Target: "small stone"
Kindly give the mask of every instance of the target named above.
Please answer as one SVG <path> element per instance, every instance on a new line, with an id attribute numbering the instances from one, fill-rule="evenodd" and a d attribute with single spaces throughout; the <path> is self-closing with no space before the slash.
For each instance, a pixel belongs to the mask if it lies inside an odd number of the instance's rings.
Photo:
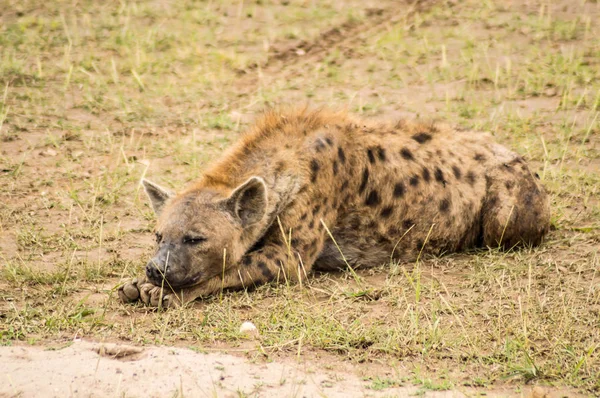
<path id="1" fill-rule="evenodd" d="M 528 398 L 550 398 L 550 396 L 545 389 L 539 386 L 535 386 Z"/>
<path id="2" fill-rule="evenodd" d="M 557 89 L 554 87 L 549 87 L 544 91 L 544 95 L 547 97 L 553 97 L 557 95 L 558 93 Z"/>
<path id="3" fill-rule="evenodd" d="M 41 156 L 52 157 L 56 156 L 58 154 L 57 151 L 54 150 L 50 148 L 46 150 L 41 152 L 40 153 Z"/>
<path id="4" fill-rule="evenodd" d="M 253 337 L 257 337 L 259 333 L 258 334 L 258 330 L 256 327 L 252 322 L 246 321 L 245 320 L 240 327 L 240 333 Z"/>

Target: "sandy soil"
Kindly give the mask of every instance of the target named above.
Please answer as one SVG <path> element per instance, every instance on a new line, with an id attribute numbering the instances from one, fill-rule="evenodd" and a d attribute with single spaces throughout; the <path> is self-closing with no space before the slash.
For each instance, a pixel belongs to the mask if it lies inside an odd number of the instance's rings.
<path id="1" fill-rule="evenodd" d="M 370 382 L 361 378 L 354 373 L 327 370 L 315 363 L 286 361 L 257 364 L 240 357 L 219 353 L 200 353 L 187 349 L 168 347 L 150 347 L 144 348 L 119 345 L 108 345 L 79 341 L 57 351 L 41 347 L 14 346 L 0 348 L 0 356 L 4 359 L 0 364 L 3 381 L 0 385 L 0 396 L 15 397 L 100 397 L 118 396 L 131 397 L 235 397 L 246 396 L 269 397 L 349 397 L 414 396 L 420 387 L 412 386 L 389 388 L 377 391 L 368 388 Z M 426 397 L 461 397 L 466 395 L 457 391 L 427 392 Z"/>

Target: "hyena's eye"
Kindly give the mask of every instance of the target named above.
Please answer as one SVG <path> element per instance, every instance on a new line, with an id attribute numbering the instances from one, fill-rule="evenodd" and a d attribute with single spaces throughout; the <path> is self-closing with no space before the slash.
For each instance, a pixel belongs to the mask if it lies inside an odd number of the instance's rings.
<path id="1" fill-rule="evenodd" d="M 198 236 L 184 236 L 183 239 L 183 243 L 193 245 L 199 244 L 200 243 L 206 241 L 206 238 Z"/>
<path id="2" fill-rule="evenodd" d="M 161 234 L 157 232 L 155 234 L 157 244 L 161 242 L 163 237 L 162 238 L 162 234 Z"/>

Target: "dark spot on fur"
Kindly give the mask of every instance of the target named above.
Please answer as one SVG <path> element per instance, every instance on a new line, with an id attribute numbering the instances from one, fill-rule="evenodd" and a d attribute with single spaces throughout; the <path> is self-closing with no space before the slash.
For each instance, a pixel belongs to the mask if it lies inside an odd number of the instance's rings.
<path id="1" fill-rule="evenodd" d="M 252 258 L 249 256 L 245 256 L 242 261 L 245 266 L 247 266 L 251 265 L 252 262 Z"/>
<path id="2" fill-rule="evenodd" d="M 462 175 L 462 173 L 460 169 L 455 165 L 452 166 L 453 173 L 456 178 L 456 179 L 460 179 Z"/>
<path id="3" fill-rule="evenodd" d="M 412 227 L 414 224 L 413 220 L 411 219 L 407 219 L 405 220 L 404 220 L 402 225 L 404 229 L 408 229 Z"/>
<path id="4" fill-rule="evenodd" d="M 425 167 L 424 167 L 422 172 L 422 176 L 425 181 L 428 182 L 429 182 L 431 178 L 429 169 Z"/>
<path id="5" fill-rule="evenodd" d="M 371 220 L 367 225 L 367 227 L 371 229 L 376 227 L 377 226 L 377 222 L 375 220 Z"/>
<path id="6" fill-rule="evenodd" d="M 315 159 L 314 158 L 311 162 L 310 169 L 311 167 L 311 182 L 315 182 L 317 177 L 320 166 L 317 160 Z"/>
<path id="7" fill-rule="evenodd" d="M 451 203 L 449 198 L 444 198 L 444 199 L 440 201 L 439 208 L 440 211 L 444 213 L 446 213 L 449 211 L 450 205 Z"/>
<path id="8" fill-rule="evenodd" d="M 401 155 L 404 159 L 409 160 L 414 160 L 414 157 L 411 151 L 407 148 L 402 148 L 400 152 Z"/>
<path id="9" fill-rule="evenodd" d="M 412 136 L 413 139 L 419 143 L 422 144 L 432 139 L 432 137 L 430 134 L 423 132 L 419 133 L 418 133 Z"/>
<path id="10" fill-rule="evenodd" d="M 275 171 L 277 174 L 281 173 L 281 172 L 285 166 L 285 163 L 283 161 L 279 161 L 276 165 L 276 167 Z"/>
<path id="11" fill-rule="evenodd" d="M 469 184 L 472 186 L 475 184 L 476 180 L 476 175 L 473 171 L 469 171 L 466 175 L 466 178 Z"/>
<path id="12" fill-rule="evenodd" d="M 476 153 L 474 157 L 474 161 L 475 160 L 479 162 L 484 162 L 486 159 L 485 155 L 484 155 L 480 153 Z"/>
<path id="13" fill-rule="evenodd" d="M 526 207 L 532 207 L 533 203 L 533 196 L 532 192 L 527 192 L 525 196 L 524 200 Z"/>
<path id="14" fill-rule="evenodd" d="M 396 227 L 392 227 L 387 230 L 388 237 L 389 236 L 396 236 L 400 235 L 400 230 Z"/>
<path id="15" fill-rule="evenodd" d="M 259 261 L 257 265 L 263 276 L 268 280 L 272 279 L 273 277 L 273 275 L 269 269 L 266 263 L 262 261 Z"/>
<path id="16" fill-rule="evenodd" d="M 539 174 L 537 173 L 538 172 L 534 173 L 535 178 L 539 180 L 540 178 Z"/>
<path id="17" fill-rule="evenodd" d="M 397 183 L 396 183 L 394 187 L 393 196 L 396 198 L 402 197 L 404 195 L 405 191 L 405 185 L 401 182 Z"/>
<path id="18" fill-rule="evenodd" d="M 370 147 L 367 151 L 369 161 L 371 164 L 375 163 L 375 157 L 371 148 Z"/>
<path id="19" fill-rule="evenodd" d="M 380 204 L 381 202 L 378 192 L 374 190 L 372 190 L 368 195 L 365 201 L 366 206 L 374 207 Z"/>
<path id="20" fill-rule="evenodd" d="M 271 252 L 266 252 L 265 255 L 266 258 L 270 260 L 273 260 L 274 258 L 274 254 Z"/>
<path id="21" fill-rule="evenodd" d="M 292 238 L 290 244 L 294 247 L 298 247 L 302 242 L 297 238 Z"/>
<path id="22" fill-rule="evenodd" d="M 409 179 L 409 184 L 414 187 L 418 186 L 419 182 L 419 178 L 416 174 Z"/>
<path id="23" fill-rule="evenodd" d="M 338 156 L 341 163 L 344 164 L 346 160 L 346 157 L 344 151 L 340 146 L 338 149 Z"/>
<path id="24" fill-rule="evenodd" d="M 315 142 L 314 146 L 317 152 L 320 153 L 324 148 L 325 150 L 325 143 L 320 138 Z"/>
<path id="25" fill-rule="evenodd" d="M 308 226 L 310 228 L 308 229 L 313 229 L 314 227 L 314 220 L 311 220 Z"/>
<path id="26" fill-rule="evenodd" d="M 266 244 L 266 237 L 264 236 L 256 242 L 254 244 L 248 251 L 249 252 L 253 252 L 261 250 Z"/>
<path id="27" fill-rule="evenodd" d="M 388 243 L 389 241 L 386 237 L 380 234 L 378 234 L 377 239 L 377 243 L 381 245 Z"/>
<path id="28" fill-rule="evenodd" d="M 514 186 L 514 181 L 510 181 L 510 180 L 505 182 L 505 186 L 509 192 L 510 191 L 511 191 Z"/>
<path id="29" fill-rule="evenodd" d="M 330 145 L 328 146 L 333 146 L 333 142 L 331 138 L 330 137 L 326 137 L 325 139 L 327 143 L 328 144 Z"/>
<path id="30" fill-rule="evenodd" d="M 312 212 L 313 216 L 317 214 L 320 210 L 321 208 L 321 204 L 317 204 L 313 209 Z"/>
<path id="31" fill-rule="evenodd" d="M 425 243 L 424 242 L 422 239 L 418 239 L 416 243 L 416 247 L 417 251 L 421 251 L 423 248 Z"/>
<path id="32" fill-rule="evenodd" d="M 435 180 L 441 183 L 442 183 L 445 187 L 446 183 L 443 172 L 442 171 L 439 167 L 436 167 L 434 173 Z"/>
<path id="33" fill-rule="evenodd" d="M 345 191 L 347 188 L 349 183 L 350 182 L 346 180 L 346 181 L 343 182 L 341 186 L 341 191 Z"/>
<path id="34" fill-rule="evenodd" d="M 493 207 L 498 203 L 499 199 L 497 196 L 492 196 L 492 197 L 488 199 L 488 204 L 487 202 L 488 207 Z"/>
<path id="35" fill-rule="evenodd" d="M 377 149 L 377 154 L 380 161 L 385 162 L 386 160 L 385 148 L 384 150 L 382 147 L 378 146 Z"/>
<path id="36" fill-rule="evenodd" d="M 334 176 L 337 176 L 338 170 L 338 165 L 337 160 L 334 160 L 333 163 L 333 167 L 332 165 L 333 171 Z"/>
<path id="37" fill-rule="evenodd" d="M 382 218 L 389 218 L 389 217 L 393 212 L 393 206 L 388 206 L 384 208 L 383 208 L 380 214 Z"/>
<path id="38" fill-rule="evenodd" d="M 368 168 L 365 168 L 363 172 L 363 174 L 361 184 L 359 188 L 359 193 L 363 193 L 367 185 L 369 177 L 369 172 Z"/>
<path id="39" fill-rule="evenodd" d="M 307 217 L 307 213 L 303 213 L 300 218 L 301 221 L 305 220 Z"/>

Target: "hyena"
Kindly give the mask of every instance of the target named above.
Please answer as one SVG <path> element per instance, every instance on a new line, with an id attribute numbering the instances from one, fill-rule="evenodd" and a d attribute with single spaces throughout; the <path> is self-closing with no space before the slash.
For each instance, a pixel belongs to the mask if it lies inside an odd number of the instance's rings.
<path id="1" fill-rule="evenodd" d="M 196 182 L 176 195 L 144 179 L 143 185 L 158 219 L 156 230 L 157 252 L 146 266 L 145 276 L 124 284 L 118 293 L 124 303 L 139 300 L 150 306 L 174 306 L 226 289 L 250 288 L 273 281 L 297 281 L 316 269 L 323 271 L 376 266 L 393 261 L 412 261 L 421 253 L 441 254 L 477 247 L 513 247 L 539 244 L 549 227 L 550 211 L 547 193 L 521 156 L 494 142 L 491 135 L 454 129 L 443 125 L 402 120 L 396 123 L 377 123 L 356 119 L 343 113 L 305 110 L 269 111 Z"/>

